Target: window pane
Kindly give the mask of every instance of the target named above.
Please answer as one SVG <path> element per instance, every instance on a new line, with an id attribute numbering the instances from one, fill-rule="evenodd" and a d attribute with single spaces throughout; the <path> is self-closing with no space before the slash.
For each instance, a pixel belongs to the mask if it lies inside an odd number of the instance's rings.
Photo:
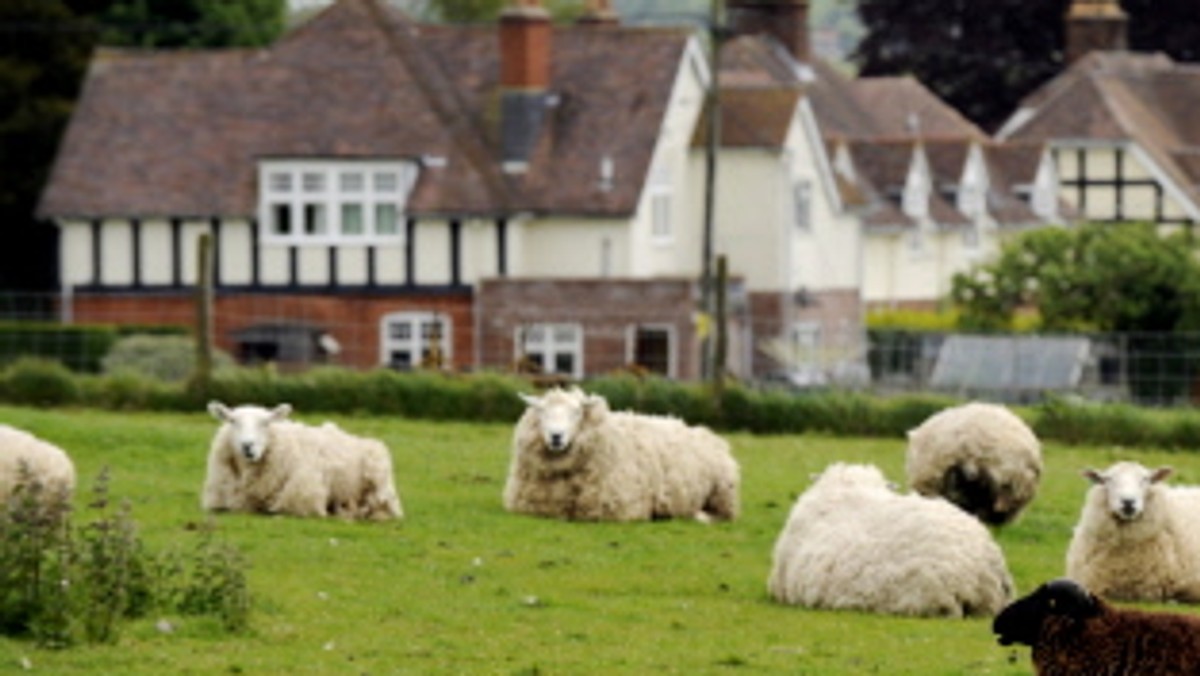
<path id="1" fill-rule="evenodd" d="M 525 332 L 525 342 L 528 344 L 541 344 L 545 339 L 545 328 L 541 325 L 534 325 L 527 328 Z"/>
<path id="2" fill-rule="evenodd" d="M 663 238 L 670 237 L 672 233 L 671 230 L 670 211 L 671 201 L 669 194 L 658 194 L 653 196 L 652 201 L 652 234 L 656 237 Z"/>
<path id="3" fill-rule="evenodd" d="M 311 172 L 305 172 L 302 176 L 302 186 L 304 192 L 322 192 L 325 188 L 325 176 L 323 173 Z"/>
<path id="4" fill-rule="evenodd" d="M 561 374 L 574 374 L 574 355 L 570 353 L 559 353 L 555 355 L 554 362 L 555 365 L 554 372 Z"/>
<path id="5" fill-rule="evenodd" d="M 360 235 L 364 233 L 363 205 L 356 203 L 342 204 L 341 214 L 342 232 L 348 235 Z"/>
<path id="6" fill-rule="evenodd" d="M 634 362 L 652 372 L 668 376 L 670 347 L 669 331 L 661 329 L 638 328 L 636 336 Z"/>
<path id="7" fill-rule="evenodd" d="M 376 192 L 385 193 L 395 193 L 398 189 L 398 178 L 396 172 L 378 172 L 373 175 L 374 181 L 374 188 Z"/>
<path id="8" fill-rule="evenodd" d="M 531 366 L 535 367 L 536 371 L 544 371 L 544 354 L 537 352 L 530 352 L 526 354 L 526 358 Z"/>
<path id="9" fill-rule="evenodd" d="M 269 191 L 284 193 L 292 191 L 292 174 L 283 172 L 273 172 L 269 174 L 268 183 Z"/>
<path id="10" fill-rule="evenodd" d="M 577 332 L 576 327 L 568 325 L 559 325 L 554 328 L 553 337 L 554 342 L 559 345 L 572 345 L 576 342 Z"/>
<path id="11" fill-rule="evenodd" d="M 793 192 L 794 206 L 795 211 L 794 216 L 796 227 L 803 229 L 808 229 L 811 225 L 811 185 L 807 182 L 800 182 L 795 184 Z"/>
<path id="12" fill-rule="evenodd" d="M 395 204 L 376 204 L 376 233 L 382 235 L 394 235 L 399 233 L 398 212 Z"/>
<path id="13" fill-rule="evenodd" d="M 412 336 L 412 324 L 408 322 L 394 322 L 389 325 L 389 335 L 392 340 L 409 340 Z"/>
<path id="14" fill-rule="evenodd" d="M 357 193 L 362 192 L 365 186 L 365 181 L 363 173 L 359 172 L 344 172 L 340 174 L 340 187 L 341 191 L 349 193 Z"/>
<path id="15" fill-rule="evenodd" d="M 411 352 L 407 350 L 391 350 L 389 358 L 389 366 L 392 368 L 405 370 L 411 368 L 413 365 Z"/>
<path id="16" fill-rule="evenodd" d="M 291 212 L 290 205 L 286 204 L 274 204 L 271 208 L 271 233 L 278 235 L 287 235 L 292 233 Z"/>
<path id="17" fill-rule="evenodd" d="M 304 205 L 304 233 L 310 235 L 320 235 L 327 233 L 326 222 L 326 212 L 323 204 L 316 204 L 310 203 Z"/>

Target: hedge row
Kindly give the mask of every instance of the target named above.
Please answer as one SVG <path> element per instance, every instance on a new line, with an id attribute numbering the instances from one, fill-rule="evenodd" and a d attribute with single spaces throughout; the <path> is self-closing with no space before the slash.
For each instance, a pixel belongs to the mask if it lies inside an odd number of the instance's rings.
<path id="1" fill-rule="evenodd" d="M 130 374 L 104 376 L 74 374 L 57 362 L 27 359 L 13 363 L 0 372 L 0 401 L 20 405 L 47 406 L 87 406 L 107 409 L 200 412 L 211 398 L 231 403 L 254 402 L 266 405 L 287 401 L 304 413 L 392 415 L 410 418 L 488 422 L 514 422 L 524 410 L 517 393 L 536 390 L 528 379 L 498 374 L 455 375 L 425 372 L 401 373 L 385 370 L 362 372 L 323 367 L 300 374 L 280 374 L 270 369 L 237 369 L 219 374 L 204 387 L 161 382 Z M 606 396 L 612 408 L 673 415 L 721 430 L 769 434 L 825 433 L 834 435 L 904 438 L 905 433 L 942 408 L 959 402 L 955 398 L 927 395 L 884 397 L 854 392 L 797 393 L 730 386 L 717 401 L 705 386 L 658 379 L 624 376 L 588 380 L 584 389 Z M 1021 410 L 1040 438 L 1069 444 L 1112 445 L 1184 450 L 1200 446 L 1200 412 L 1191 409 L 1155 410 L 1117 404 L 1095 404 L 1055 400 Z"/>

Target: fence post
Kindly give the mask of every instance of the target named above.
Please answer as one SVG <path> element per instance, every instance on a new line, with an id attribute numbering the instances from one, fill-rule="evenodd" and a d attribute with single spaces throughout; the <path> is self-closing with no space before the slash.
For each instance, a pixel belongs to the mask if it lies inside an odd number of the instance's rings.
<path id="1" fill-rule="evenodd" d="M 197 279 L 195 293 L 196 324 L 195 328 L 196 360 L 189 390 L 206 396 L 211 382 L 213 345 L 213 299 L 212 252 L 212 238 L 210 233 L 205 232 L 199 236 L 197 250 Z"/>

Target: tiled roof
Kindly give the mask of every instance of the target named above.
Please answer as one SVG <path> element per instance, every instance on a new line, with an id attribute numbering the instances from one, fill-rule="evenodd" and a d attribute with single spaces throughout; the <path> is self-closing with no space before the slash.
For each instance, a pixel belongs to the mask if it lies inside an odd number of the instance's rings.
<path id="1" fill-rule="evenodd" d="M 1165 55 L 1122 52 L 1094 52 L 1075 63 L 1072 67 L 1027 97 L 1002 131 L 1004 138 L 1041 141 L 1085 139 L 1135 143 L 1150 156 L 1165 174 L 1181 188 L 1194 205 L 1200 206 L 1200 189 L 1189 156 L 1200 151 L 1200 117 L 1195 113 L 1200 107 L 1200 67 L 1175 63 Z"/>
<path id="2" fill-rule="evenodd" d="M 720 136 L 722 147 L 731 148 L 738 147 L 781 148 L 793 121 L 795 112 L 802 93 L 798 87 L 734 87 L 721 89 L 720 96 L 721 109 Z M 693 139 L 693 146 L 700 146 L 707 142 L 709 129 L 707 109 L 696 129 Z"/>
<path id="3" fill-rule="evenodd" d="M 551 102 L 525 175 L 505 175 L 497 158 L 498 45 L 494 28 L 418 26 L 381 0 L 342 0 L 268 49 L 203 51 L 100 51 L 93 61 L 38 211 L 46 217 L 157 216 L 251 216 L 255 208 L 256 161 L 262 158 L 446 158 L 445 167 L 425 166 L 409 206 L 414 213 L 507 213 L 515 210 L 627 215 L 635 208 L 689 36 L 685 30 L 579 26 L 553 28 Z M 604 157 L 614 167 L 612 189 L 600 189 L 597 172 Z"/>

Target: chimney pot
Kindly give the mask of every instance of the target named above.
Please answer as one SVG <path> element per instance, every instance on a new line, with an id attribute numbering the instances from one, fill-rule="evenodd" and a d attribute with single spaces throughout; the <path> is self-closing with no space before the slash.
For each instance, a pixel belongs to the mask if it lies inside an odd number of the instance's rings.
<path id="1" fill-rule="evenodd" d="M 550 57 L 551 25 L 550 16 L 538 0 L 515 0 L 501 13 L 499 22 L 500 62 L 501 69 L 500 80 L 501 86 L 508 89 L 543 90 L 549 88 L 550 76 Z"/>
<path id="2" fill-rule="evenodd" d="M 727 9 L 731 31 L 737 35 L 765 34 L 775 38 L 786 48 L 798 63 L 811 63 L 811 57 L 808 20 L 810 0 L 728 0 Z"/>
<path id="3" fill-rule="evenodd" d="M 1127 16 L 1121 9 L 1117 0 L 1074 0 L 1066 14 L 1065 59 L 1068 64 L 1072 63 L 1092 51 L 1117 51 L 1127 49 Z"/>

